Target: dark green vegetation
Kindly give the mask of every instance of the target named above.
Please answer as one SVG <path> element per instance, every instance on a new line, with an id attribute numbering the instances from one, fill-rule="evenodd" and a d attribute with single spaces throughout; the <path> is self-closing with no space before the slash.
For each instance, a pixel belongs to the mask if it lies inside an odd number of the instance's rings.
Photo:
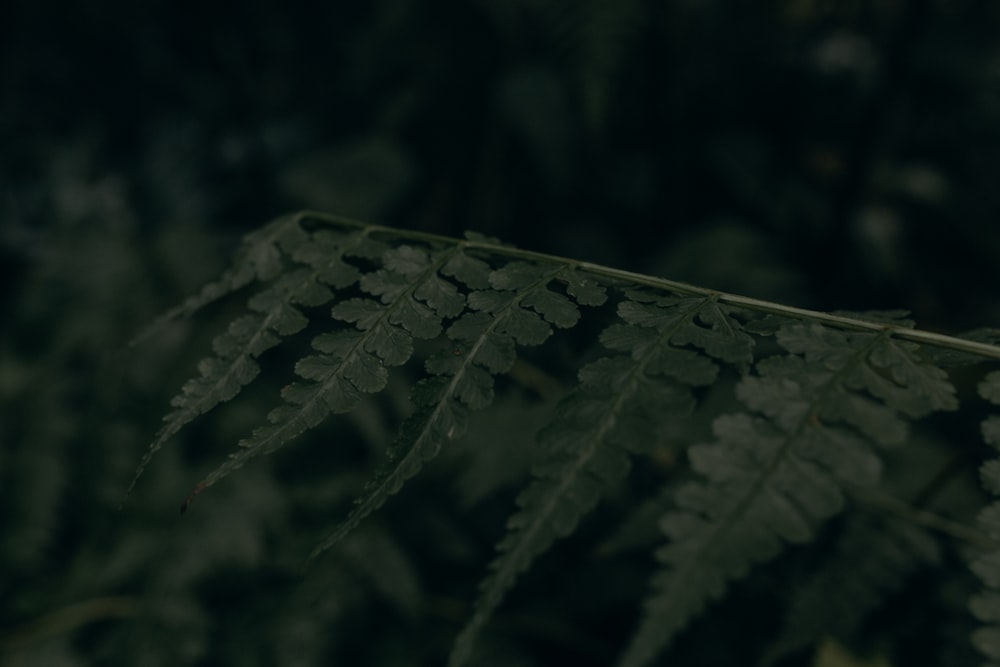
<path id="1" fill-rule="evenodd" d="M 330 4 L 312 13 L 266 2 L 232 11 L 112 0 L 59 8 L 6 4 L 0 14 L 0 665 L 442 665 L 459 637 L 484 665 L 609 665 L 623 655 L 641 658 L 646 618 L 678 630 L 653 665 L 807 665 L 847 652 L 860 664 L 972 666 L 984 662 L 971 639 L 991 612 L 991 528 L 976 521 L 995 488 L 994 450 L 983 439 L 995 364 L 907 335 L 900 307 L 923 329 L 955 335 L 1000 322 L 996 12 L 994 2 L 724 3 L 409 0 Z M 157 316 L 223 273 L 241 235 L 268 233 L 264 221 L 303 207 L 335 212 L 394 228 L 353 227 L 328 216 L 307 216 L 256 261 L 244 287 L 128 346 Z M 870 312 L 874 326 L 766 316 L 751 303 L 649 276 L 820 310 Z M 240 395 L 188 420 L 226 395 L 195 379 L 177 406 L 169 403 L 190 378 L 212 377 L 228 367 Z M 222 478 L 241 440 L 279 449 Z M 461 242 L 466 228 L 569 261 L 495 248 L 485 236 Z M 161 435 L 162 447 L 118 511 L 139 459 Z M 582 261 L 638 272 L 637 283 Z"/>
<path id="2" fill-rule="evenodd" d="M 507 480 L 509 451 L 533 448 L 531 476 L 526 475 L 476 603 L 451 652 L 450 666 L 482 663 L 493 650 L 474 655 L 481 634 L 509 590 L 557 540 L 573 536 L 584 517 L 609 495 L 622 504 L 621 528 L 605 536 L 605 558 L 624 536 L 662 543 L 644 613 L 618 664 L 633 667 L 649 665 L 691 621 L 759 565 L 775 560 L 786 546 L 820 541 L 817 572 L 788 597 L 785 627 L 765 655 L 768 663 L 816 642 L 853 617 L 870 611 L 855 598 L 876 599 L 900 584 L 898 575 L 937 557 L 928 528 L 996 552 L 977 561 L 977 572 L 988 586 L 1000 584 L 1000 548 L 988 528 L 982 533 L 913 508 L 882 487 L 882 450 L 896 450 L 916 438 L 907 421 L 960 407 L 946 369 L 1000 361 L 997 330 L 956 339 L 914 330 L 903 313 L 819 314 L 573 260 L 520 251 L 474 234 L 463 240 L 393 230 L 305 212 L 279 219 L 247 238 L 232 267 L 164 319 L 191 314 L 251 283 L 264 284 L 212 343 L 214 354 L 199 362 L 199 375 L 185 384 L 138 471 L 184 426 L 239 394 L 259 376 L 261 354 L 310 329 L 311 341 L 288 355 L 296 378 L 280 391 L 282 402 L 238 444 L 240 448 L 198 482 L 180 509 L 258 456 L 276 452 L 334 415 L 356 412 L 366 396 L 389 390 L 392 367 L 408 367 L 409 407 L 384 457 L 365 481 L 346 519 L 312 551 L 312 558 L 344 544 L 368 517 L 467 431 L 474 414 L 494 403 L 496 376 L 511 373 L 528 347 L 555 350 L 554 330 L 575 328 L 581 321 L 581 305 L 612 311 L 597 338 L 602 345 L 547 411 L 537 437 L 513 417 L 488 444 L 469 442 L 455 467 L 484 468 L 475 486 L 491 490 Z M 896 511 L 868 541 L 852 536 L 853 525 L 871 524 L 870 511 L 889 506 Z M 652 480 L 628 475 L 634 458 L 650 469 L 655 456 L 673 461 Z M 979 398 L 1000 403 L 1000 370 L 979 384 Z M 1000 592 L 978 597 L 977 616 L 993 621 Z M 1000 446 L 1000 415 L 982 422 L 987 441 Z M 987 491 L 1000 490 L 1000 472 L 991 462 L 983 470 Z M 713 392 L 736 397 L 703 408 L 697 399 Z M 898 464 L 909 477 L 923 465 L 903 453 Z M 641 502 L 655 499 L 662 506 L 643 515 Z M 796 590 L 794 578 L 778 579 L 781 590 Z M 327 436 L 327 448 L 343 447 L 337 438 Z M 843 513 L 836 529 L 825 522 Z M 710 423 L 711 436 L 697 432 Z M 417 353 L 419 340 L 432 343 Z"/>

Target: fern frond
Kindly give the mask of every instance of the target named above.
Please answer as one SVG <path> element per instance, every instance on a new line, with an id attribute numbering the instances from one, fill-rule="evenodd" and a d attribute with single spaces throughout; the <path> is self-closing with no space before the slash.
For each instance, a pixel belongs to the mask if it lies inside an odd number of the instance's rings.
<path id="1" fill-rule="evenodd" d="M 196 418 L 235 396 L 259 375 L 257 356 L 281 343 L 281 339 L 301 331 L 309 322 L 300 307 L 315 307 L 333 300 L 334 289 L 341 289 L 354 283 L 360 275 L 356 268 L 341 261 L 341 255 L 366 240 L 362 232 L 335 235 L 327 233 L 306 245 L 307 236 L 294 217 L 280 219 L 261 240 L 249 237 L 244 259 L 230 272 L 244 277 L 253 274 L 261 281 L 283 263 L 279 253 L 283 251 L 294 259 L 311 264 L 310 268 L 287 270 L 268 287 L 247 301 L 250 314 L 239 317 L 230 323 L 226 332 L 216 337 L 212 343 L 215 356 L 202 359 L 198 365 L 200 376 L 189 380 L 170 403 L 175 409 L 164 417 L 165 422 L 137 467 L 126 494 L 131 492 L 149 462 L 163 444 Z M 308 255 L 314 244 L 324 249 L 324 256 Z"/>
<path id="2" fill-rule="evenodd" d="M 430 376 L 418 383 L 411 396 L 416 412 L 402 424 L 399 437 L 390 449 L 388 460 L 376 474 L 346 520 L 312 552 L 311 559 L 330 548 L 357 527 L 363 519 L 376 510 L 429 460 L 436 456 L 443 444 L 457 438 L 465 431 L 469 411 L 483 409 L 492 402 L 494 376 L 508 371 L 514 362 L 517 346 L 539 345 L 549 337 L 552 325 L 564 328 L 572 327 L 580 319 L 577 304 L 600 305 L 604 289 L 583 279 L 569 266 L 541 266 L 520 262 L 508 264 L 488 274 L 485 264 L 475 265 L 466 257 L 446 265 L 446 270 L 471 285 L 489 285 L 494 289 L 473 291 L 467 299 L 474 312 L 467 312 L 449 327 L 447 334 L 451 344 L 428 360 L 426 368 Z M 555 279 L 564 282 L 577 303 L 548 288 Z"/>
<path id="3" fill-rule="evenodd" d="M 724 594 L 729 582 L 744 577 L 753 565 L 772 559 L 786 544 L 810 541 L 817 524 L 838 512 L 843 504 L 842 484 L 871 483 L 871 473 L 879 467 L 871 446 L 902 443 L 907 428 L 900 414 L 912 417 L 955 407 L 954 390 L 941 370 L 917 357 L 914 345 L 893 339 L 888 330 L 877 334 L 849 333 L 814 325 L 791 324 L 777 330 L 777 340 L 791 355 L 766 358 L 757 364 L 757 375 L 745 378 L 736 386 L 739 399 L 764 418 L 747 414 L 726 415 L 715 419 L 716 443 L 693 446 L 688 454 L 694 469 L 706 478 L 682 487 L 674 497 L 679 510 L 666 514 L 661 525 L 671 541 L 655 554 L 664 567 L 653 579 L 654 594 L 648 599 L 645 616 L 621 662 L 622 667 L 640 667 L 649 663 L 695 615 Z"/>
<path id="4" fill-rule="evenodd" d="M 203 286 L 199 293 L 188 298 L 182 303 L 163 314 L 132 340 L 130 344 L 136 345 L 163 328 L 166 324 L 177 319 L 188 317 L 207 305 L 236 291 L 255 281 L 267 282 L 279 276 L 284 268 L 282 248 L 297 245 L 305 235 L 299 224 L 301 214 L 292 214 L 277 219 L 257 230 L 246 235 L 231 264 L 218 279 Z"/>
<path id="5" fill-rule="evenodd" d="M 365 394 L 377 393 L 387 385 L 389 367 L 403 365 L 413 354 L 413 338 L 430 339 L 440 335 L 443 320 L 462 311 L 465 299 L 451 283 L 444 282 L 437 272 L 459 251 L 459 246 L 426 249 L 411 246 L 386 249 L 382 259 L 383 268 L 363 276 L 359 284 L 363 291 L 378 298 L 353 298 L 336 304 L 330 312 L 334 319 L 355 325 L 315 336 L 311 346 L 322 354 L 306 356 L 297 362 L 294 372 L 304 380 L 287 385 L 282 392 L 284 403 L 268 415 L 269 424 L 258 428 L 239 444 L 242 449 L 213 471 L 196 487 L 196 493 L 213 485 L 244 465 L 252 458 L 274 452 L 307 430 L 315 427 L 331 413 L 343 413 L 352 410 Z"/>
<path id="6" fill-rule="evenodd" d="M 990 659 L 989 667 L 1000 665 L 1000 548 L 982 555 L 972 562 L 970 567 L 983 583 L 983 589 L 969 603 L 974 617 L 987 624 L 973 632 L 973 643 L 983 655 Z M 981 512 L 978 520 L 991 539 L 1000 540 L 1000 501 L 995 501 Z M 994 457 L 980 468 L 983 487 L 994 496 L 1000 495 L 1000 466 Z M 979 384 L 979 392 L 982 397 L 993 404 L 1000 405 L 1000 371 L 993 371 Z M 1000 450 L 1000 415 L 993 414 L 982 422 L 982 432 L 985 442 Z"/>
<path id="7" fill-rule="evenodd" d="M 665 420 L 685 415 L 694 408 L 694 399 L 688 387 L 712 384 L 719 369 L 710 357 L 732 363 L 749 363 L 753 341 L 730 314 L 712 298 L 672 298 L 632 289 L 617 310 L 625 324 L 612 324 L 600 337 L 607 348 L 625 353 L 597 360 L 581 369 L 579 387 L 559 405 L 555 422 L 539 436 L 546 457 L 533 472 L 535 478 L 517 499 L 519 510 L 508 520 L 508 532 L 498 546 L 499 553 L 482 584 L 474 615 L 458 637 L 449 664 L 454 667 L 468 663 L 477 636 L 518 576 L 558 539 L 573 533 L 581 518 L 596 506 L 600 498 L 624 478 L 630 466 L 629 452 L 643 452 L 656 441 L 657 428 Z"/>
<path id="8" fill-rule="evenodd" d="M 450 660 L 453 667 L 468 663 L 484 626 L 523 573 L 559 539 L 575 531 L 585 516 L 626 477 L 633 455 L 644 453 L 695 406 L 695 388 L 716 385 L 722 366 L 742 374 L 734 389 L 746 411 L 714 419 L 714 441 L 687 450 L 695 481 L 667 489 L 673 500 L 660 503 L 660 527 L 670 541 L 655 554 L 659 564 L 644 617 L 620 664 L 630 667 L 646 666 L 703 609 L 752 568 L 792 544 L 810 541 L 821 523 L 842 509 L 847 486 L 854 497 L 878 480 L 881 464 L 876 448 L 906 442 L 909 420 L 956 407 L 954 391 L 940 365 L 963 365 L 978 357 L 1000 359 L 995 334 L 955 338 L 916 329 L 898 313 L 819 313 L 589 263 L 518 249 L 472 233 L 462 240 L 365 224 L 323 214 L 304 213 L 279 220 L 248 239 L 230 270 L 166 317 L 181 316 L 254 282 L 263 283 L 246 308 L 213 343 L 213 354 L 199 364 L 199 375 L 185 384 L 136 472 L 136 479 L 159 448 L 191 421 L 235 396 L 259 375 L 258 356 L 312 325 L 311 353 L 294 364 L 297 380 L 282 390 L 280 403 L 234 454 L 201 481 L 186 501 L 258 456 L 276 451 L 333 414 L 354 410 L 363 398 L 385 389 L 391 369 L 412 360 L 417 340 L 434 340 L 438 350 L 424 360 L 424 375 L 411 389 L 412 412 L 345 520 L 312 552 L 314 557 L 343 539 L 464 430 L 471 414 L 493 403 L 495 376 L 510 371 L 520 348 L 538 345 L 581 320 L 581 306 L 604 304 L 609 285 L 621 293 L 615 319 L 600 335 L 605 355 L 586 365 L 539 437 L 542 458 L 519 496 L 468 623 L 457 638 Z M 1000 642 L 1000 555 L 992 553 L 973 565 L 988 587 L 973 607 L 992 627 L 982 630 L 981 643 Z M 816 615 L 805 626 L 792 628 L 775 650 L 808 640 L 825 620 Z M 773 336 L 785 354 L 754 360 L 754 337 Z M 1000 465 L 993 460 L 981 469 L 985 488 L 1000 492 Z M 1000 537 L 1000 504 L 984 512 L 994 538 Z M 992 375 L 980 393 L 1000 402 L 1000 381 Z M 984 424 L 987 441 L 1000 443 L 1000 417 Z M 317 309 L 332 302 L 330 321 L 318 322 Z M 885 562 L 901 568 L 888 545 Z M 835 570 L 824 581 L 839 581 Z"/>

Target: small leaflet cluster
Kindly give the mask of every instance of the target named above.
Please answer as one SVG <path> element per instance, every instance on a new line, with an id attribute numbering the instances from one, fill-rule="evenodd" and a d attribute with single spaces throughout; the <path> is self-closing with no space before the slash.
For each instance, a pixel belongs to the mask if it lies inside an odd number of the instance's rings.
<path id="1" fill-rule="evenodd" d="M 620 657 L 619 667 L 649 666 L 687 625 L 755 566 L 776 557 L 786 546 L 812 541 L 821 525 L 844 508 L 846 490 L 878 484 L 882 465 L 877 450 L 906 443 L 909 420 L 957 407 L 953 386 L 925 350 L 894 335 L 913 324 L 894 314 L 875 315 L 877 325 L 862 333 L 781 317 L 759 318 L 750 306 L 735 307 L 707 289 L 690 296 L 603 273 L 579 262 L 515 251 L 473 234 L 463 240 L 402 232 L 310 214 L 284 217 L 247 237 L 229 270 L 155 324 L 190 314 L 216 300 L 256 284 L 245 310 L 213 342 L 213 353 L 182 388 L 137 470 L 130 491 L 155 453 L 190 422 L 236 396 L 260 374 L 259 356 L 312 326 L 311 353 L 295 362 L 296 380 L 282 390 L 278 404 L 226 460 L 196 485 L 182 506 L 256 457 L 276 452 L 332 415 L 353 411 L 365 397 L 385 390 L 392 369 L 412 361 L 417 340 L 439 342 L 422 360 L 424 375 L 411 389 L 412 411 L 348 516 L 313 551 L 312 558 L 340 543 L 466 428 L 470 414 L 493 403 L 495 377 L 511 370 L 520 349 L 543 344 L 556 330 L 575 327 L 582 309 L 615 300 L 615 320 L 600 333 L 601 356 L 585 365 L 537 439 L 542 456 L 519 495 L 471 613 L 452 650 L 449 667 L 475 664 L 481 633 L 519 577 L 625 480 L 633 460 L 648 453 L 669 426 L 693 412 L 700 389 L 714 385 L 725 368 L 738 379 L 734 389 L 745 410 L 713 419 L 713 441 L 688 448 L 689 480 L 660 491 L 660 527 L 667 542 L 654 553 L 657 566 L 637 629 Z M 860 615 L 910 570 L 936 558 L 935 542 L 910 525 L 878 531 L 869 519 L 850 517 L 832 556 L 790 603 L 785 629 L 761 664 L 771 664 L 855 619 L 835 604 Z M 1000 554 L 997 550 L 972 565 L 987 589 L 973 601 L 973 612 L 987 624 L 974 639 L 983 652 L 1000 665 Z M 1000 495 L 1000 458 L 982 466 L 983 486 Z M 983 397 L 1000 405 L 1000 373 L 992 373 L 979 388 Z M 982 513 L 990 537 L 1000 540 L 1000 502 Z M 1000 449 L 1000 417 L 991 417 L 982 425 L 985 441 Z M 755 359 L 755 344 L 770 334 L 781 354 Z"/>
<path id="2" fill-rule="evenodd" d="M 970 566 L 983 584 L 983 590 L 972 599 L 970 604 L 973 615 L 985 624 L 973 633 L 973 642 L 980 652 L 989 659 L 988 667 L 1000 666 L 1000 547 L 980 556 Z M 994 496 L 1000 496 L 1000 458 L 992 458 L 984 463 L 980 470 L 983 487 Z M 1000 542 L 1000 501 L 995 501 L 981 512 L 979 519 L 989 538 Z M 981 396 L 994 405 L 1000 405 L 1000 370 L 987 375 L 978 388 Z M 995 449 L 1000 449 L 1000 414 L 992 414 L 983 421 L 981 428 L 984 441 Z"/>
<path id="3" fill-rule="evenodd" d="M 213 340 L 213 355 L 198 362 L 199 376 L 188 381 L 171 403 L 175 409 L 163 418 L 165 422 L 138 466 L 127 493 L 133 489 L 146 466 L 162 445 L 198 416 L 235 397 L 241 389 L 256 378 L 260 369 L 255 359 L 265 351 L 277 345 L 282 337 L 297 333 L 308 323 L 296 305 L 318 305 L 333 298 L 333 293 L 314 279 L 319 276 L 305 276 L 300 272 L 284 276 L 282 254 L 296 252 L 307 238 L 294 215 L 277 220 L 247 237 L 232 265 L 218 280 L 207 285 L 197 294 L 163 316 L 138 339 L 143 338 L 173 319 L 190 315 L 207 305 L 255 281 L 262 282 L 276 281 L 274 285 L 255 295 L 247 305 L 251 313 L 232 321 L 226 331 Z M 347 277 L 330 275 L 334 283 L 344 282 Z M 352 276 L 346 282 L 357 279 Z"/>

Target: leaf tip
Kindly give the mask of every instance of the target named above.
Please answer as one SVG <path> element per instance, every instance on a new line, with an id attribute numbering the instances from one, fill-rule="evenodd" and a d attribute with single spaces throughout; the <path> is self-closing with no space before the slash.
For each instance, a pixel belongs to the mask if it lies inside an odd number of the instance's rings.
<path id="1" fill-rule="evenodd" d="M 184 515 L 196 496 L 202 492 L 207 486 L 206 482 L 202 481 L 195 485 L 195 486 L 191 493 L 185 498 L 180 507 L 180 513 Z"/>

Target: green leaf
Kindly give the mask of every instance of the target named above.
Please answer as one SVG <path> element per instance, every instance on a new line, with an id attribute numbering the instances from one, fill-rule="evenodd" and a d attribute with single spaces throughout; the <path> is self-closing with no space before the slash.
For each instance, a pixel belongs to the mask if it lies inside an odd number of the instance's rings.
<path id="1" fill-rule="evenodd" d="M 333 318 L 355 324 L 362 330 L 371 329 L 384 315 L 384 307 L 374 300 L 362 298 L 352 298 L 335 305 L 331 312 Z"/>
<path id="2" fill-rule="evenodd" d="M 654 595 L 647 601 L 645 617 L 619 664 L 628 667 L 647 665 L 694 616 L 725 593 L 728 581 L 746 576 L 751 566 L 775 557 L 785 542 L 801 543 L 812 538 L 815 523 L 838 512 L 844 502 L 839 489 L 814 462 L 807 459 L 796 450 L 794 438 L 773 429 L 765 421 L 742 414 L 718 417 L 712 427 L 718 442 L 691 448 L 692 466 L 706 477 L 706 482 L 686 484 L 674 496 L 679 509 L 667 514 L 660 525 L 671 541 L 655 554 L 664 567 L 653 579 Z"/>
<path id="3" fill-rule="evenodd" d="M 778 342 L 788 351 L 801 356 L 808 362 L 820 365 L 829 370 L 836 370 L 845 367 L 854 357 L 856 351 L 849 334 L 817 324 L 800 324 L 796 323 L 780 328 L 776 335 Z M 862 334 L 869 339 L 872 334 Z"/>
<path id="4" fill-rule="evenodd" d="M 979 383 L 978 388 L 979 394 L 985 399 L 995 404 L 1000 405 L 1000 371 L 995 371 L 990 373 Z"/>
<path id="5" fill-rule="evenodd" d="M 290 215 L 278 219 L 260 229 L 245 236 L 230 267 L 216 280 L 205 285 L 199 292 L 163 315 L 132 340 L 130 344 L 135 345 L 160 330 L 167 324 L 177 319 L 190 316 L 205 306 L 242 288 L 254 281 L 267 282 L 280 275 L 284 266 L 282 259 L 282 247 L 292 251 L 304 241 L 306 234 L 299 225 L 299 215 Z"/>
<path id="6" fill-rule="evenodd" d="M 936 410 L 953 410 L 957 408 L 954 388 L 948 380 L 947 373 L 941 369 L 916 357 L 918 346 L 889 338 L 883 339 L 879 345 L 874 348 L 869 359 L 874 368 L 887 369 L 898 387 L 904 387 L 906 391 L 879 392 L 881 385 L 870 380 L 864 386 L 881 398 L 891 407 L 911 417 L 921 417 Z"/>
<path id="7" fill-rule="evenodd" d="M 227 331 L 214 339 L 213 350 L 216 356 L 204 359 L 198 365 L 200 376 L 187 381 L 179 394 L 171 400 L 171 406 L 175 409 L 164 418 L 165 423 L 140 462 L 126 493 L 131 491 L 151 459 L 166 442 L 197 417 L 210 411 L 220 404 L 233 398 L 259 375 L 259 366 L 255 359 L 265 351 L 279 344 L 282 338 L 293 335 L 306 327 L 309 322 L 297 305 L 316 306 L 327 302 L 335 296 L 331 289 L 317 283 L 317 271 L 303 269 L 287 272 L 271 286 L 250 298 L 248 308 L 256 314 L 239 316 L 229 324 Z"/>
<path id="8" fill-rule="evenodd" d="M 457 343 L 453 351 L 453 356 L 461 356 L 464 345 L 475 345 L 475 361 L 494 374 L 506 372 L 512 367 L 516 358 L 516 343 L 511 336 L 491 335 L 483 336 L 487 332 L 496 330 L 497 324 L 494 317 L 483 313 L 467 313 L 451 325 L 447 331 L 448 337 Z"/>
<path id="9" fill-rule="evenodd" d="M 742 325 L 731 316 L 732 309 L 720 306 L 714 299 L 701 297 L 665 297 L 638 290 L 628 291 L 629 300 L 619 304 L 618 315 L 627 323 L 641 327 L 674 328 L 670 341 L 677 346 L 689 345 L 702 350 L 710 356 L 728 363 L 746 365 L 752 358 L 753 338 L 744 332 Z M 688 312 L 694 312 L 696 317 L 687 317 Z"/>
<path id="10" fill-rule="evenodd" d="M 757 365 L 758 375 L 745 377 L 737 384 L 736 393 L 739 399 L 752 410 L 762 413 L 774 420 L 785 430 L 792 430 L 806 418 L 813 407 L 808 399 L 809 394 L 829 381 L 830 374 L 824 371 L 816 372 L 810 375 L 806 370 L 804 360 L 799 357 L 787 356 L 762 359 Z"/>
<path id="11" fill-rule="evenodd" d="M 623 477 L 628 468 L 628 459 L 623 451 L 608 446 L 602 442 L 620 417 L 626 403 L 624 399 L 609 404 L 582 393 L 567 399 L 560 408 L 566 411 L 575 400 L 584 402 L 587 409 L 574 411 L 576 415 L 586 412 L 591 418 L 568 431 L 552 429 L 542 434 L 542 445 L 550 451 L 546 461 L 534 470 L 535 481 L 518 496 L 517 503 L 520 509 L 508 520 L 508 533 L 498 546 L 499 554 L 482 585 L 474 614 L 457 639 L 448 664 L 452 667 L 467 664 L 479 633 L 517 577 L 526 570 L 538 555 L 548 549 L 555 540 L 572 532 L 582 516 L 593 508 L 603 493 Z"/>
<path id="12" fill-rule="evenodd" d="M 380 297 L 381 303 L 386 304 L 396 301 L 400 296 L 409 292 L 411 288 L 411 282 L 410 277 L 399 273 L 383 269 L 363 276 L 360 282 L 361 289 L 372 295 Z"/>
<path id="13" fill-rule="evenodd" d="M 353 410 L 364 394 L 380 392 L 387 384 L 387 367 L 404 364 L 413 353 L 413 337 L 433 338 L 441 332 L 443 314 L 417 300 L 415 294 L 429 283 L 439 280 L 438 271 L 459 251 L 455 247 L 431 251 L 407 246 L 382 252 L 383 268 L 361 277 L 361 289 L 380 297 L 380 301 L 364 298 L 355 298 L 340 302 L 331 311 L 333 318 L 354 324 L 357 330 L 320 334 L 313 341 L 313 347 L 324 354 L 303 358 L 296 366 L 296 373 L 308 382 L 289 385 L 281 394 L 285 404 L 271 411 L 268 416 L 269 424 L 255 430 L 252 435 L 239 443 L 242 449 L 208 475 L 197 487 L 199 491 L 211 486 L 241 467 L 253 457 L 272 453 L 303 433 L 316 426 L 331 413 L 340 413 Z M 445 312 L 453 312 L 452 306 L 437 304 Z"/>
<path id="14" fill-rule="evenodd" d="M 465 296 L 459 293 L 455 285 L 437 276 L 431 276 L 429 280 L 420 286 L 414 293 L 415 298 L 423 302 L 442 318 L 452 318 L 458 315 L 465 309 Z"/>
<path id="15" fill-rule="evenodd" d="M 872 483 L 881 466 L 871 453 L 871 445 L 903 442 L 907 428 L 899 413 L 914 414 L 953 407 L 953 389 L 939 370 L 917 356 L 916 346 L 896 342 L 887 331 L 880 333 L 844 333 L 816 325 L 787 324 L 776 332 L 777 341 L 792 355 L 765 359 L 757 363 L 757 375 L 743 378 L 737 386 L 737 396 L 764 419 L 747 414 L 718 417 L 713 424 L 716 442 L 692 447 L 688 454 L 693 468 L 704 480 L 682 486 L 674 496 L 678 509 L 668 513 L 661 524 L 670 541 L 656 555 L 664 567 L 653 579 L 654 593 L 647 603 L 645 616 L 620 664 L 626 667 L 646 666 L 696 614 L 724 594 L 729 582 L 746 576 L 752 566 L 775 557 L 787 544 L 811 540 L 816 525 L 839 511 L 843 504 L 842 483 Z M 886 391 L 881 370 L 890 372 L 895 387 L 922 395 L 918 402 L 903 401 L 895 392 Z"/>
<path id="16" fill-rule="evenodd" d="M 526 262 L 511 262 L 492 272 L 489 278 L 491 287 L 498 290 L 515 291 L 521 290 L 544 279 L 552 273 L 551 268 L 539 266 L 535 264 Z"/>
<path id="17" fill-rule="evenodd" d="M 448 260 L 441 270 L 442 275 L 454 278 L 473 290 L 484 290 L 490 287 L 489 279 L 492 269 L 485 261 L 470 256 L 464 251 L 456 254 Z"/>
<path id="18" fill-rule="evenodd" d="M 580 385 L 559 405 L 554 423 L 539 436 L 546 457 L 533 469 L 533 481 L 517 496 L 518 509 L 508 521 L 508 532 L 498 545 L 498 553 L 483 583 L 473 616 L 456 640 L 449 663 L 453 667 L 468 664 L 478 635 L 519 575 L 557 540 L 570 534 L 606 493 L 624 478 L 629 468 L 629 453 L 647 451 L 666 421 L 688 414 L 695 405 L 690 391 L 674 379 L 702 384 L 717 371 L 715 364 L 693 351 L 674 346 L 691 340 L 683 335 L 705 309 L 715 306 L 711 299 L 659 300 L 636 294 L 643 302 L 625 301 L 618 308 L 630 326 L 612 325 L 600 338 L 609 348 L 626 353 L 593 361 L 580 371 Z M 718 346 L 728 351 L 745 344 L 736 325 L 730 331 L 734 339 Z M 527 281 L 523 271 L 518 279 Z"/>
<path id="19" fill-rule="evenodd" d="M 327 230 L 321 230 L 312 234 L 310 242 L 299 245 L 292 253 L 292 260 L 308 265 L 313 268 L 318 281 L 331 287 L 339 289 L 353 284 L 359 280 L 360 273 L 357 267 L 344 261 L 344 255 L 349 254 L 361 243 L 369 241 L 366 234 L 356 232 L 335 232 Z"/>
<path id="20" fill-rule="evenodd" d="M 427 251 L 413 246 L 404 245 L 399 247 L 387 249 L 382 259 L 386 272 L 392 273 L 412 279 L 416 278 L 425 272 L 431 261 Z M 376 276 L 384 272 L 376 272 Z"/>
<path id="21" fill-rule="evenodd" d="M 549 290 L 536 290 L 521 301 L 524 305 L 532 308 L 540 314 L 549 322 L 561 328 L 571 328 L 578 322 L 580 315 L 575 305 L 568 298 Z"/>
<path id="22" fill-rule="evenodd" d="M 580 305 L 593 306 L 599 306 L 604 304 L 607 298 L 606 289 L 594 278 L 583 274 L 583 272 L 574 270 L 566 273 L 563 277 L 566 283 L 566 290 Z"/>
<path id="23" fill-rule="evenodd" d="M 563 296 L 564 303 L 539 294 L 558 296 L 548 291 L 547 284 L 561 272 L 520 265 L 513 271 L 505 273 L 510 288 L 501 292 L 473 292 L 469 297 L 470 307 L 487 311 L 466 313 L 450 325 L 447 332 L 452 342 L 427 361 L 425 368 L 434 376 L 419 383 L 410 395 L 416 411 L 403 423 L 399 436 L 390 449 L 388 460 L 382 465 L 346 520 L 313 551 L 312 558 L 333 547 L 403 487 L 404 482 L 417 473 L 424 463 L 436 456 L 442 445 L 459 437 L 465 430 L 469 410 L 481 410 L 492 403 L 494 375 L 508 369 L 513 364 L 516 346 L 538 344 L 548 337 L 551 329 L 537 313 L 522 306 L 526 303 L 545 304 L 536 307 L 555 319 L 565 315 L 568 306 L 576 314 L 576 308 Z M 413 253 L 404 256 L 406 270 L 416 272 L 423 260 Z"/>

